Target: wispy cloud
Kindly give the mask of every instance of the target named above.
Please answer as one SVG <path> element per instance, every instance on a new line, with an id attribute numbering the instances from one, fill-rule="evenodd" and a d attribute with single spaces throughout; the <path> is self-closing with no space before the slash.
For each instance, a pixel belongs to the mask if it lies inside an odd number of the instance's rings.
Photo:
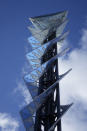
<path id="1" fill-rule="evenodd" d="M 60 59 L 59 62 L 59 67 L 60 73 L 64 72 L 65 71 L 71 67 L 73 68 L 72 72 L 64 79 L 62 80 L 60 84 L 61 98 L 61 102 L 62 104 L 66 103 L 65 104 L 69 103 L 73 101 L 74 103 L 74 105 L 70 111 L 65 116 L 63 120 L 63 130 L 78 131 L 78 130 L 80 131 L 87 130 L 87 115 L 86 117 L 87 109 L 87 29 L 83 29 L 82 32 L 82 36 L 79 41 L 78 45 L 80 45 L 80 48 L 77 48 L 73 50 L 73 51 L 69 53 L 69 55 L 66 59 L 64 58 Z"/>
<path id="2" fill-rule="evenodd" d="M 24 82 L 22 81 L 18 81 L 17 84 L 17 86 L 14 91 L 15 93 L 19 93 L 23 98 L 23 100 L 24 101 L 20 102 L 19 107 L 23 107 L 28 104 L 32 101 L 32 98 Z"/>
<path id="3" fill-rule="evenodd" d="M 9 114 L 5 113 L 0 113 L 0 130 L 3 131 L 18 131 L 19 126 L 19 122 Z"/>

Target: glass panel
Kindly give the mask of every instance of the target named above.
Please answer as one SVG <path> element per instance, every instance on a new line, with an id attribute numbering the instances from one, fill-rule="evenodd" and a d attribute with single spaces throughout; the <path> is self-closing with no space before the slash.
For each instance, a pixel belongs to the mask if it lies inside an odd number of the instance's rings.
<path id="1" fill-rule="evenodd" d="M 51 127 L 48 131 L 53 131 L 54 130 L 56 126 L 59 121 L 63 116 L 69 109 L 72 105 L 72 104 L 68 105 L 65 105 L 62 112 L 59 117 L 56 121 Z"/>
<path id="2" fill-rule="evenodd" d="M 62 20 L 63 21 L 66 19 L 67 15 L 67 11 L 63 11 L 65 12 L 62 12 L 58 13 L 60 12 L 53 14 L 47 15 L 38 17 L 30 18 L 30 20 L 34 26 L 35 28 L 42 29 L 46 29 L 44 28 L 49 27 L 49 25 L 53 24 L 53 22 Z"/>
<path id="3" fill-rule="evenodd" d="M 65 75 L 63 75 L 52 85 L 46 90 L 38 96 L 36 96 L 32 102 L 27 106 L 23 109 L 22 109 L 20 113 L 22 118 L 24 122 L 24 124 L 26 128 L 29 128 L 29 126 L 33 126 L 34 122 L 33 124 L 33 118 L 32 117 L 35 112 L 36 112 L 46 99 L 47 96 L 51 93 L 53 93 L 51 92 L 55 89 L 55 85 L 66 75 L 70 72 L 70 70 L 68 70 L 65 74 L 64 72 Z M 65 109 L 65 107 L 62 107 L 62 109 Z M 29 125 L 28 123 L 26 124 L 25 122 L 29 122 Z M 60 116 L 64 115 L 62 114 L 66 112 L 61 113 L 62 115 Z M 68 107 L 69 109 L 69 106 Z"/>
<path id="4" fill-rule="evenodd" d="M 42 31 L 43 30 L 38 30 L 35 28 L 30 28 L 32 27 L 29 28 L 33 36 L 41 43 L 44 43 L 42 42 L 46 39 L 49 32 L 49 28 L 46 29 Z"/>
<path id="5" fill-rule="evenodd" d="M 39 41 L 37 40 L 32 36 L 28 38 L 28 41 L 32 47 L 33 49 L 34 47 L 34 49 L 39 47 L 41 45 Z"/>
<path id="6" fill-rule="evenodd" d="M 24 125 L 27 131 L 29 128 L 34 128 L 34 122 L 32 116 L 32 115 L 28 109 L 27 108 L 26 106 L 24 109 L 20 111 L 20 114 L 22 118 Z M 32 131 L 33 131 L 33 130 L 32 129 Z"/>
<path id="7" fill-rule="evenodd" d="M 35 20 L 34 19 L 33 24 L 36 28 L 34 30 L 34 27 L 31 27 L 29 28 L 33 36 L 41 43 L 43 43 L 43 41 L 47 38 L 49 38 L 47 37 L 53 33 L 53 32 L 57 31 L 57 36 L 61 35 L 61 33 L 62 33 L 65 26 L 67 22 L 65 21 L 66 17 L 66 12 L 65 15 L 63 14 L 62 16 L 61 14 L 61 17 L 59 18 L 60 17 L 56 18 L 58 17 L 54 17 L 54 19 L 50 18 L 52 19 L 46 18 L 42 20 L 44 21 L 42 21 L 40 16 L 39 20 Z M 63 18 L 63 15 L 64 16 Z"/>
<path id="8" fill-rule="evenodd" d="M 43 73 L 45 69 L 47 64 L 45 62 L 43 65 L 38 68 L 36 69 L 38 70 L 33 70 L 31 73 L 24 76 L 24 79 L 26 83 L 33 82 L 37 81 L 41 76 Z M 34 76 L 36 77 L 31 77 Z M 39 73 L 38 74 L 38 72 L 39 72 Z"/>
<path id="9" fill-rule="evenodd" d="M 43 45 L 42 45 L 38 48 L 37 48 L 32 51 L 28 53 L 27 54 L 26 56 L 28 60 L 35 59 L 40 59 L 45 52 L 46 54 L 46 50 L 51 47 L 51 46 L 57 42 L 62 40 L 64 37 L 62 35 L 61 37 L 57 37 L 54 39 L 48 42 Z"/>
<path id="10" fill-rule="evenodd" d="M 31 85 L 31 87 L 29 86 L 28 85 L 28 89 L 33 99 L 38 95 L 38 87 L 35 87 L 33 90 Z"/>
<path id="11" fill-rule="evenodd" d="M 71 48 L 67 48 L 65 49 L 59 53 L 59 57 L 60 57 L 66 54 L 70 49 Z"/>
<path id="12" fill-rule="evenodd" d="M 56 84 L 61 80 L 63 79 L 61 78 L 64 78 L 71 70 L 72 69 L 69 70 L 62 75 L 57 81 L 46 90 L 38 96 L 37 95 L 34 99 L 27 107 L 29 111 L 33 116 L 34 112 L 36 112 L 36 111 L 42 104 L 46 99 L 47 96 L 51 93 L 52 93 L 52 92 L 55 88 Z"/>
<path id="13" fill-rule="evenodd" d="M 57 28 L 56 32 L 56 36 L 59 37 L 63 32 L 66 25 L 68 21 L 67 19 L 66 21 L 65 21 Z"/>
<path id="14" fill-rule="evenodd" d="M 65 49 L 55 56 L 48 61 L 41 65 L 41 66 L 37 68 L 37 67 L 33 67 L 36 68 L 38 69 L 37 70 L 33 70 L 31 73 L 24 76 L 24 79 L 26 83 L 34 82 L 38 80 L 44 72 L 47 68 L 48 69 L 52 62 L 53 62 L 60 56 L 64 55 L 69 49 L 70 48 L 67 48 Z"/>
<path id="15" fill-rule="evenodd" d="M 70 69 L 66 72 L 63 74 L 58 77 L 61 78 L 67 75 L 72 69 L 73 68 Z"/>

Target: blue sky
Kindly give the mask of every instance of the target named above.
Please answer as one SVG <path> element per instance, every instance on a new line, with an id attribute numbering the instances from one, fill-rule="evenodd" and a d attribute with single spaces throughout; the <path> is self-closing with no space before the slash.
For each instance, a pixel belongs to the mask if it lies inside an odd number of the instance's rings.
<path id="1" fill-rule="evenodd" d="M 0 0 L 0 131 L 18 131 L 24 131 L 24 128 L 20 118 L 19 113 L 20 110 L 24 104 L 25 103 L 27 103 L 30 97 L 25 89 L 25 88 L 22 82 L 23 80 L 23 74 L 24 70 L 27 70 L 24 68 L 27 68 L 25 55 L 26 53 L 27 47 L 30 52 L 31 48 L 28 42 L 27 43 L 27 39 L 30 35 L 30 34 L 27 28 L 30 25 L 29 18 L 30 17 L 46 14 L 66 10 L 68 10 L 69 14 L 68 15 L 69 22 L 67 26 L 67 27 L 70 31 L 70 33 L 65 43 L 66 44 L 72 45 L 73 49 L 73 50 L 70 54 L 68 60 L 62 59 L 60 60 L 60 64 L 64 71 L 68 67 L 72 67 L 74 68 L 70 76 L 70 80 L 68 76 L 65 80 L 70 81 L 69 85 L 64 81 L 63 80 L 63 84 L 64 84 L 70 88 L 71 82 L 74 81 L 74 87 L 72 89 L 71 87 L 73 93 L 71 95 L 67 87 L 67 93 L 64 93 L 65 97 L 61 98 L 63 102 L 67 102 L 71 100 L 75 100 L 76 102 L 75 108 L 71 109 L 74 110 L 76 115 L 76 108 L 78 108 L 78 105 L 82 107 L 82 105 L 85 109 L 81 108 L 80 113 L 78 113 L 78 117 L 77 121 L 75 122 L 78 122 L 82 124 L 81 128 L 84 129 L 80 131 L 86 130 L 85 129 L 85 123 L 87 122 L 87 118 L 85 117 L 87 112 L 86 101 L 85 99 L 87 98 L 85 92 L 87 83 L 86 76 L 86 71 L 83 71 L 84 69 L 86 70 L 86 64 L 87 66 L 86 60 L 87 42 L 86 44 L 87 36 L 87 1 L 85 0 L 78 0 L 80 1 L 74 0 L 43 0 L 45 1 L 37 0 L 6 0 Z M 84 87 L 85 85 L 84 92 L 82 92 L 82 88 L 73 90 L 77 86 L 81 86 L 77 84 L 80 83 L 79 80 L 82 80 L 83 84 L 85 82 Z M 85 76 L 83 80 L 82 79 L 82 78 L 77 79 L 77 78 L 77 77 L 81 75 Z M 81 122 L 79 117 L 81 112 L 82 112 L 81 120 Z M 13 120 L 13 123 L 9 125 L 9 121 Z M 63 124 L 67 130 L 67 123 Z M 73 81 L 72 77 L 77 76 Z M 23 90 L 26 95 L 27 97 L 23 94 Z M 81 65 L 83 61 L 84 65 Z M 66 101 L 64 101 L 64 98 L 66 98 Z M 76 130 L 79 127 L 75 127 Z M 61 70 L 60 68 L 61 72 L 62 74 L 62 68 Z M 79 74 L 80 70 L 82 72 Z M 64 65 L 64 64 L 68 66 L 64 66 Z M 78 69 L 78 65 L 79 63 L 79 67 Z M 73 120 L 75 119 L 76 120 L 74 117 Z M 7 124 L 6 122 L 7 119 Z M 74 122 L 73 125 L 74 127 Z"/>

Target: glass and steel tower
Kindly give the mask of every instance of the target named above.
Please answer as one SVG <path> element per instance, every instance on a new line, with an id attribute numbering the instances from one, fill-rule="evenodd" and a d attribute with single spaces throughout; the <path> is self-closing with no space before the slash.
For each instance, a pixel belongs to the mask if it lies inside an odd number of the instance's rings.
<path id="1" fill-rule="evenodd" d="M 30 104 L 23 108 L 20 112 L 26 131 L 61 131 L 61 118 L 72 105 L 72 103 L 67 105 L 60 105 L 60 100 L 59 81 L 61 80 L 72 70 L 70 69 L 63 74 L 59 76 L 58 65 L 58 58 L 65 54 L 65 53 L 69 51 L 69 48 L 65 48 L 60 52 L 59 53 L 57 47 L 62 44 L 64 40 L 68 34 L 68 31 L 64 32 L 64 29 L 67 23 L 67 11 L 62 11 L 64 12 L 60 12 L 53 14 L 46 15 L 35 17 L 30 18 L 31 23 L 33 24 L 29 27 L 30 33 L 31 31 L 32 36 L 27 39 L 32 47 L 32 51 L 26 54 L 26 57 L 30 64 L 32 69 L 32 71 L 24 76 L 24 80 L 29 91 L 32 97 L 33 101 L 29 103 Z"/>

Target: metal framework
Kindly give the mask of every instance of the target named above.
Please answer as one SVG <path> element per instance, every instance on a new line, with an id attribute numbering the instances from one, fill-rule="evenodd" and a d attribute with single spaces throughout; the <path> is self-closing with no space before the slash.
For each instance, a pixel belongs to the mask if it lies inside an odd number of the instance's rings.
<path id="1" fill-rule="evenodd" d="M 41 16 L 30 18 L 30 20 L 32 24 L 29 28 L 32 34 L 32 36 L 28 38 L 29 42 L 31 45 L 33 50 L 26 55 L 27 58 L 32 68 L 32 71 L 24 76 L 24 80 L 31 95 L 33 99 L 34 100 L 21 110 L 20 112 L 26 131 L 54 131 L 56 128 L 56 131 L 61 131 L 61 118 L 72 105 L 72 103 L 67 105 L 60 105 L 60 96 L 59 85 L 59 81 L 68 74 L 71 70 L 70 68 L 68 71 L 61 75 L 59 75 L 58 66 L 58 58 L 65 54 L 69 49 L 68 47 L 60 52 L 58 52 L 57 46 L 60 46 L 68 34 L 68 31 L 64 33 L 64 29 L 67 23 L 67 11 L 62 11 L 64 12 L 60 12 L 53 14 Z"/>

